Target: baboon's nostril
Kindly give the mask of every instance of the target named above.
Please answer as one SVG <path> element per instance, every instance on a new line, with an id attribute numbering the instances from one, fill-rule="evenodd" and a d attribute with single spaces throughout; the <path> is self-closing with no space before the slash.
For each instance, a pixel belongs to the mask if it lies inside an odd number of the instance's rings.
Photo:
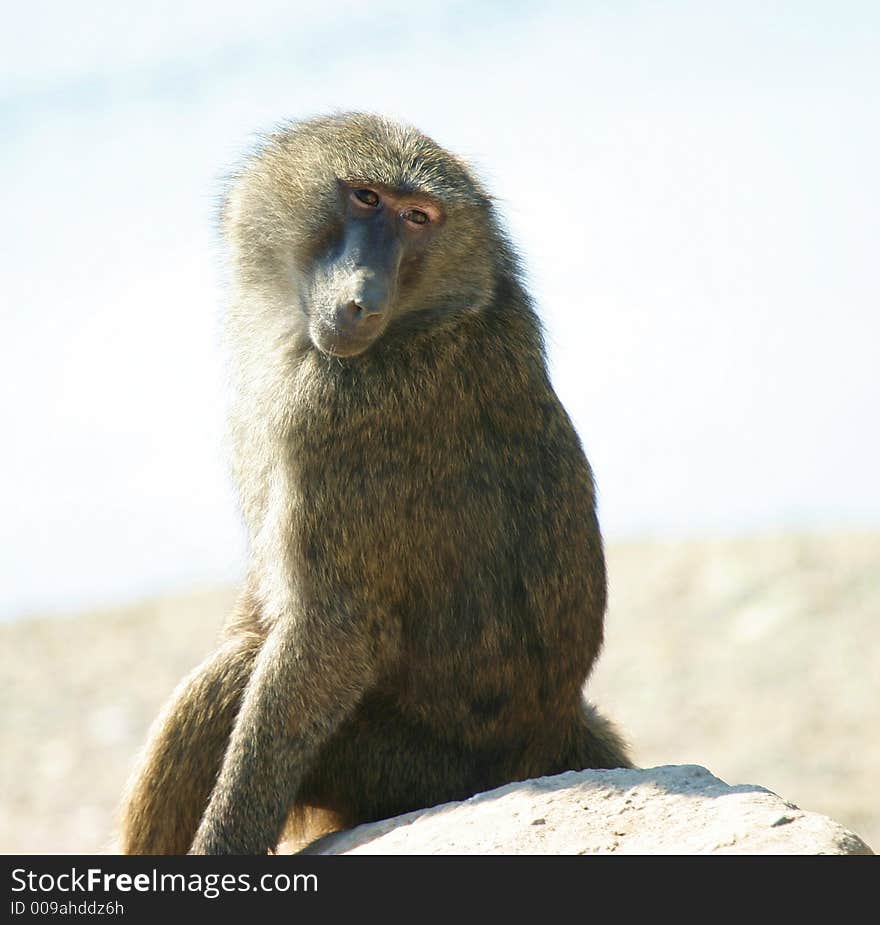
<path id="1" fill-rule="evenodd" d="M 375 324 L 382 316 L 382 311 L 377 308 L 373 308 L 368 304 L 354 300 L 350 300 L 338 306 L 337 319 L 340 327 L 349 329 L 364 324 Z"/>

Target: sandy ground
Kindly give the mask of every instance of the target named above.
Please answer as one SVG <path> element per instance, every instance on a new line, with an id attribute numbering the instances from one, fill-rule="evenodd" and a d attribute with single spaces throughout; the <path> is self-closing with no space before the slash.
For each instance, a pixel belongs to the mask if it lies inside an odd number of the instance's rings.
<path id="1" fill-rule="evenodd" d="M 880 847 L 880 576 L 880 533 L 748 537 L 726 540 L 613 543 L 609 550 L 611 597 L 605 652 L 589 686 L 590 696 L 624 728 L 641 766 L 678 763 L 701 763 L 729 783 L 760 783 L 806 809 L 827 813 L 855 831 L 877 851 Z M 175 683 L 207 653 L 235 594 L 228 589 L 198 591 L 82 615 L 28 619 L 0 625 L 0 677 L 5 705 L 0 722 L 0 853 L 96 852 L 112 844 L 116 805 L 147 728 Z"/>

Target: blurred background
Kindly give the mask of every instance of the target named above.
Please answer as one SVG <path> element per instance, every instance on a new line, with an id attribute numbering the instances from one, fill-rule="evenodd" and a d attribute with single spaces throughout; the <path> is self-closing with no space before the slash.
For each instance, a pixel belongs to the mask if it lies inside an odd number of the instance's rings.
<path id="1" fill-rule="evenodd" d="M 5 11 L 0 44 L 0 264 L 4 330 L 0 354 L 6 385 L 0 395 L 5 450 L 0 461 L 0 680 L 9 695 L 1 732 L 0 851 L 93 851 L 108 843 L 120 788 L 161 700 L 209 648 L 243 570 L 244 542 L 229 478 L 224 433 L 226 390 L 219 320 L 223 302 L 222 261 L 213 216 L 223 177 L 259 134 L 286 120 L 338 109 L 367 109 L 409 121 L 469 160 L 494 193 L 519 249 L 546 328 L 553 383 L 580 432 L 598 480 L 612 591 L 606 652 L 590 690 L 630 734 L 639 764 L 700 762 L 732 783 L 758 783 L 848 824 L 878 849 L 880 811 L 870 785 L 880 771 L 880 407 L 878 245 L 880 241 L 880 7 L 870 2 L 496 2 L 489 0 L 415 5 L 394 0 L 308 4 L 277 0 L 130 3 L 37 1 Z"/>

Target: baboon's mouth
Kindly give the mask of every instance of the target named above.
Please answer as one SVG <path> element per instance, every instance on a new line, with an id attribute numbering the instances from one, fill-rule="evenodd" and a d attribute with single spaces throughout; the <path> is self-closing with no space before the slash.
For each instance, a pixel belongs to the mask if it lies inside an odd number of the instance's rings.
<path id="1" fill-rule="evenodd" d="M 362 337 L 346 336 L 330 328 L 314 325 L 311 334 L 312 342 L 319 351 L 329 356 L 341 358 L 348 358 L 357 356 L 367 351 L 376 341 L 384 329 L 376 331 L 372 336 Z"/>

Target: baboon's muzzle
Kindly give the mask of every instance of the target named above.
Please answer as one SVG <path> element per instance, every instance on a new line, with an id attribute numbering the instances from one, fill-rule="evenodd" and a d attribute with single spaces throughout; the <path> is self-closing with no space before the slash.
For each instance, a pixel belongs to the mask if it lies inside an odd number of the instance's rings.
<path id="1" fill-rule="evenodd" d="M 322 319 L 320 342 L 317 347 L 335 356 L 353 356 L 366 350 L 387 327 L 394 304 L 402 248 L 398 239 L 381 215 L 374 219 L 348 222 L 341 252 L 337 258 L 332 278 L 338 281 L 338 289 L 333 295 L 330 317 Z"/>

